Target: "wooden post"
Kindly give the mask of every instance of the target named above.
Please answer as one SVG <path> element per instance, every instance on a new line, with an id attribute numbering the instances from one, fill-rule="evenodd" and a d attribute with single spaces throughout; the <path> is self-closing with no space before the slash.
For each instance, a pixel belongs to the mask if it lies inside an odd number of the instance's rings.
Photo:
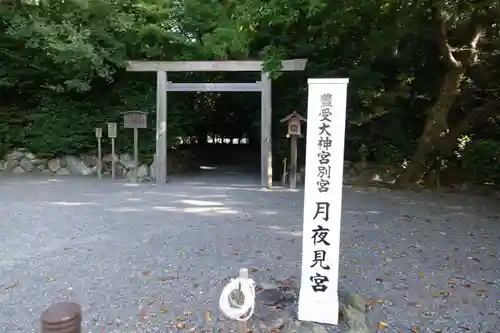
<path id="1" fill-rule="evenodd" d="M 116 177 L 116 173 L 115 169 L 116 167 L 115 154 L 115 138 L 111 138 L 111 142 L 112 158 L 112 166 L 111 170 L 112 174 L 112 178 L 114 181 Z"/>
<path id="2" fill-rule="evenodd" d="M 334 79 L 323 78 L 319 79 L 308 79 L 307 132 L 303 216 L 301 282 L 298 304 L 298 320 L 334 325 L 338 325 L 339 313 L 339 295 L 338 291 L 341 229 L 343 165 L 346 116 L 347 86 L 349 79 L 341 78 Z M 325 225 L 328 229 L 328 244 L 315 242 L 317 228 L 321 230 Z M 327 255 L 323 257 L 325 265 L 320 268 L 310 264 L 311 258 L 319 252 Z M 350 328 L 350 332 L 366 332 L 365 328 L 356 326 Z M 330 132 L 323 131 L 323 127 L 329 126 Z M 326 153 L 326 158 L 321 158 L 322 152 Z M 329 146 L 332 141 L 336 142 L 334 146 Z"/>
<path id="3" fill-rule="evenodd" d="M 167 182 L 167 134 L 167 73 L 164 71 L 157 71 L 157 96 L 156 119 L 156 183 L 163 184 Z"/>
<path id="4" fill-rule="evenodd" d="M 101 138 L 98 138 L 98 155 L 97 166 L 97 170 L 98 178 L 101 179 L 102 177 L 101 171 L 102 167 L 102 155 L 101 142 Z"/>
<path id="5" fill-rule="evenodd" d="M 82 332 L 81 324 L 82 322 L 82 309 L 78 304 L 70 302 L 63 302 L 52 305 L 43 312 L 41 316 L 41 333 L 78 333 Z"/>
<path id="6" fill-rule="evenodd" d="M 138 133 L 138 128 L 134 128 L 134 155 L 135 171 L 135 175 L 136 179 L 138 177 L 139 159 L 139 152 Z"/>
<path id="7" fill-rule="evenodd" d="M 307 120 L 295 111 L 289 115 L 281 120 L 281 123 L 286 123 L 288 126 L 288 131 L 287 136 L 290 140 L 290 160 L 289 183 L 291 189 L 296 189 L 297 185 L 297 177 L 298 167 L 297 163 L 298 155 L 298 139 L 302 136 L 301 131 L 301 122 L 306 122 Z"/>
<path id="8" fill-rule="evenodd" d="M 236 333 L 247 333 L 247 322 L 245 321 L 238 321 L 237 324 Z M 241 268 L 239 271 L 239 278 L 242 279 L 248 279 L 249 277 L 249 273 L 247 268 Z M 244 300 L 243 298 L 238 300 L 241 304 L 245 301 Z"/>
<path id="9" fill-rule="evenodd" d="M 290 162 L 290 188 L 292 189 L 296 189 L 297 183 L 297 168 L 298 138 L 296 135 L 292 135 L 290 139 L 291 141 Z"/>
<path id="10" fill-rule="evenodd" d="M 101 141 L 102 135 L 102 128 L 95 128 L 95 133 L 97 140 L 97 174 L 99 179 L 103 178 L 102 177 L 101 171 L 102 167 L 102 148 L 101 150 L 102 145 Z"/>
<path id="11" fill-rule="evenodd" d="M 271 140 L 272 130 L 272 115 L 271 92 L 272 94 L 271 85 L 271 81 L 267 72 L 261 72 L 262 91 L 261 96 L 261 186 L 270 189 L 272 186 L 272 178 L 273 174 L 272 169 L 272 144 Z"/>
<path id="12" fill-rule="evenodd" d="M 287 181 L 288 177 L 288 171 L 287 162 L 287 158 L 285 157 L 282 161 L 283 167 L 283 171 L 281 181 L 282 186 L 286 186 Z"/>
<path id="13" fill-rule="evenodd" d="M 134 170 L 132 173 L 133 179 L 129 179 L 136 182 L 140 180 L 138 179 L 139 157 L 139 151 L 138 132 L 139 128 L 147 128 L 147 113 L 145 112 L 139 111 L 129 111 L 124 113 L 124 128 L 132 128 L 134 131 L 134 140 L 133 144 L 134 158 Z"/>
<path id="14" fill-rule="evenodd" d="M 111 154 L 112 158 L 111 165 L 111 169 L 112 179 L 115 180 L 116 176 L 115 168 L 116 164 L 115 157 L 115 139 L 117 135 L 117 123 L 108 123 L 108 136 L 111 140 Z"/>

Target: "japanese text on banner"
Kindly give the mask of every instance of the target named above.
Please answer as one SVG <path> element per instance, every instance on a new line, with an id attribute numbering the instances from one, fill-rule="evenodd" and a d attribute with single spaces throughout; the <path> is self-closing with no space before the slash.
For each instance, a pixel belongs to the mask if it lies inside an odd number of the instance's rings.
<path id="1" fill-rule="evenodd" d="M 319 132 L 317 161 L 318 161 L 316 181 L 316 188 L 319 193 L 315 196 L 317 200 L 315 203 L 315 212 L 312 218 L 316 226 L 313 230 L 313 244 L 315 248 L 311 254 L 312 258 L 312 263 L 310 267 L 316 270 L 314 275 L 310 276 L 311 285 L 314 292 L 325 292 L 329 286 L 329 281 L 326 271 L 330 270 L 330 266 L 325 263 L 327 260 L 329 243 L 327 238 L 329 233 L 328 223 L 330 218 L 330 208 L 331 204 L 329 201 L 331 167 L 330 163 L 331 159 L 332 135 L 331 131 L 332 105 L 332 94 L 322 94 L 320 97 L 320 108 L 319 112 L 320 124 L 318 128 Z"/>

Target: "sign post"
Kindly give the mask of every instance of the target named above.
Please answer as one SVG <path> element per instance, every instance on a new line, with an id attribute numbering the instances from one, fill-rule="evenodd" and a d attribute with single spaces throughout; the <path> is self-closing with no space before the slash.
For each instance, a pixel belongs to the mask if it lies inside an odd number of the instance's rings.
<path id="1" fill-rule="evenodd" d="M 102 136 L 102 128 L 95 128 L 95 135 L 97 139 L 97 174 L 99 179 L 101 179 L 102 175 L 101 173 L 102 165 L 102 142 L 101 144 Z"/>
<path id="2" fill-rule="evenodd" d="M 346 103 L 348 79 L 308 79 L 308 123 L 306 145 L 306 163 L 303 224 L 302 267 L 298 314 L 299 320 L 337 325 L 339 309 L 338 288 L 338 277 L 340 242 L 340 233 L 344 148 L 346 113 Z"/>
<path id="3" fill-rule="evenodd" d="M 111 142 L 112 168 L 111 166 L 112 179 L 115 180 L 116 176 L 115 167 L 116 163 L 115 150 L 115 139 L 117 136 L 117 123 L 108 123 L 108 138 L 112 139 L 111 140 Z"/>
<path id="4" fill-rule="evenodd" d="M 307 120 L 295 111 L 289 115 L 281 120 L 281 123 L 288 123 L 288 128 L 287 137 L 290 138 L 290 173 L 287 169 L 285 175 L 290 175 L 289 176 L 289 183 L 291 189 L 296 189 L 297 181 L 297 167 L 298 145 L 298 138 L 302 137 L 301 130 L 301 122 L 307 122 Z M 284 164 L 285 164 L 284 168 L 286 169 L 286 160 Z M 286 183 L 286 176 L 284 176 L 284 180 Z"/>
<path id="5" fill-rule="evenodd" d="M 135 172 L 135 176 L 136 182 L 138 178 L 137 175 L 139 160 L 138 152 L 139 148 L 138 137 L 138 128 L 147 128 L 147 113 L 140 111 L 130 111 L 124 113 L 124 128 L 130 128 L 134 129 L 134 152 Z"/>

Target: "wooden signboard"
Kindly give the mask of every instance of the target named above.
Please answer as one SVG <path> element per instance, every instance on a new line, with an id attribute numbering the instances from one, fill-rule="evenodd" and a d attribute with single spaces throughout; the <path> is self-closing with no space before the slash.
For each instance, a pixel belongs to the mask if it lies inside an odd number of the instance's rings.
<path id="1" fill-rule="evenodd" d="M 137 174 L 138 169 L 139 165 L 139 152 L 138 133 L 138 129 L 143 129 L 147 128 L 147 113 L 140 111 L 130 111 L 124 113 L 124 128 L 132 128 L 134 131 L 134 145 L 135 177 L 135 181 L 138 181 Z"/>
<path id="2" fill-rule="evenodd" d="M 117 136 L 117 123 L 108 123 L 108 137 L 111 138 L 116 138 Z"/>
<path id="3" fill-rule="evenodd" d="M 124 128 L 137 128 L 135 129 L 143 128 L 147 128 L 147 114 L 146 112 L 138 111 L 131 111 L 123 113 L 124 119 Z"/>

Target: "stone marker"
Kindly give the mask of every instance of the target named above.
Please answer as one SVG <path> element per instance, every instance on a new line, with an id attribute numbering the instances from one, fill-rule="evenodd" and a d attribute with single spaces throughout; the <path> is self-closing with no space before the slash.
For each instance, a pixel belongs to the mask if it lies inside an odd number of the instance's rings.
<path id="1" fill-rule="evenodd" d="M 343 305 L 341 310 L 343 317 L 344 324 L 348 327 L 348 333 L 369 333 L 366 318 L 366 306 L 367 302 L 362 296 L 356 293 L 340 290 L 339 293 L 339 297 L 342 301 Z"/>

